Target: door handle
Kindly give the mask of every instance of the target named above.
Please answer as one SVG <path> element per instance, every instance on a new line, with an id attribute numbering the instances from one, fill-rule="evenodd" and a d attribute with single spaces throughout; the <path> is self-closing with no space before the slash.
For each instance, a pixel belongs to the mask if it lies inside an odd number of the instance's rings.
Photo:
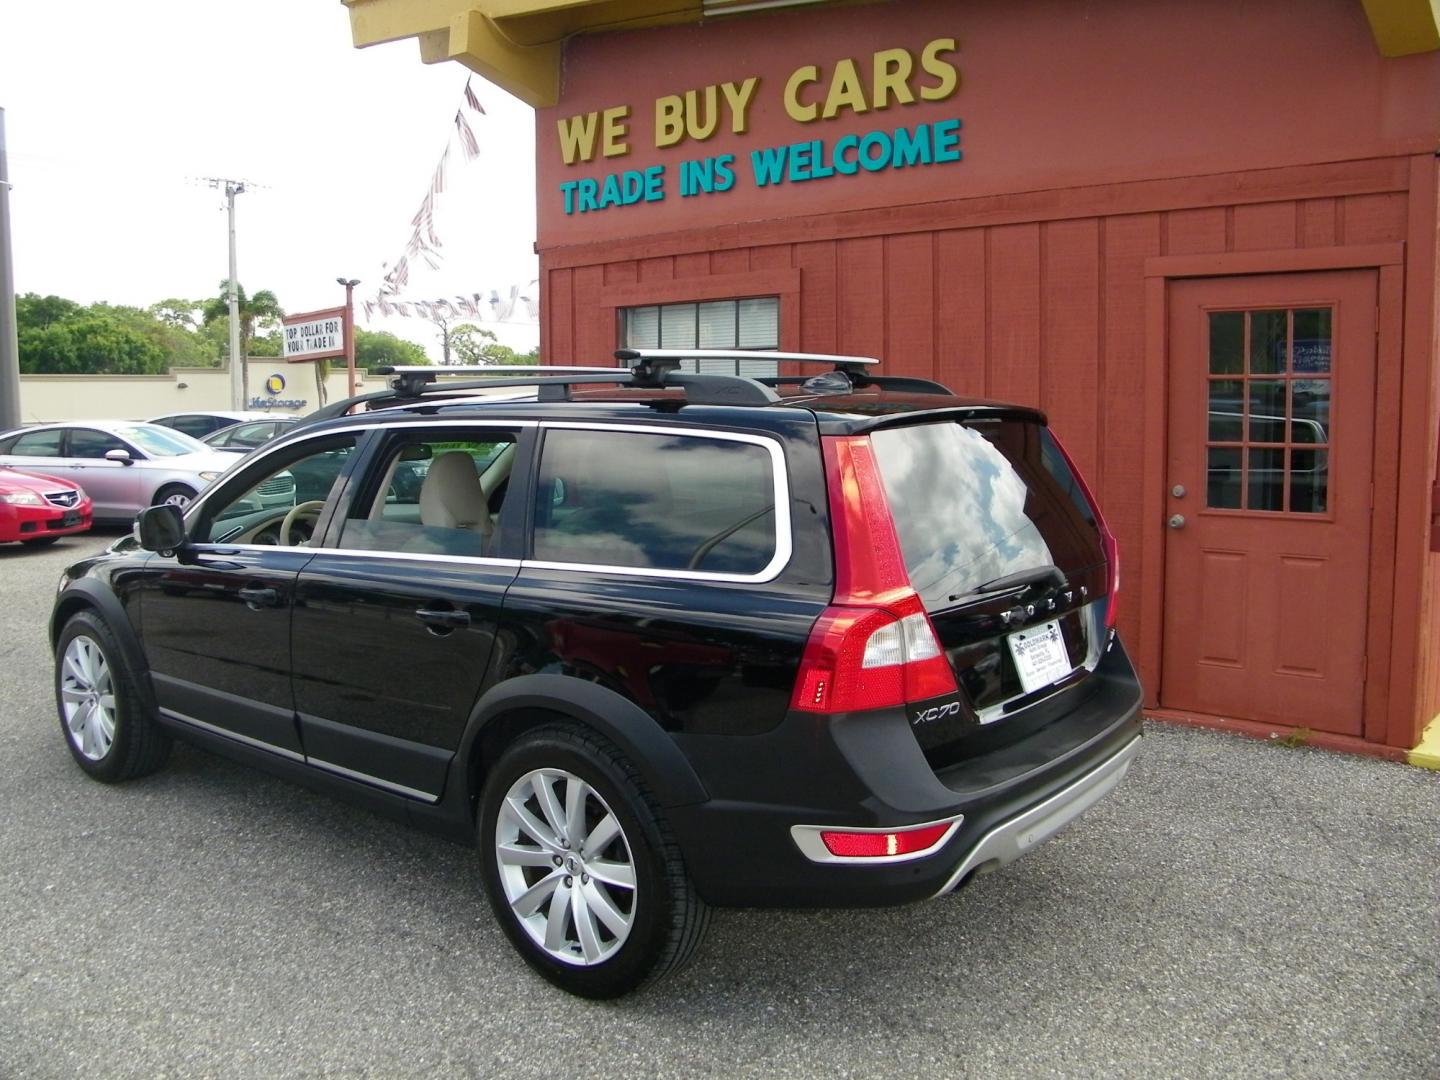
<path id="1" fill-rule="evenodd" d="M 1185 526 L 1186 520 L 1184 516 L 1180 514 L 1174 514 L 1169 518 L 1168 523 L 1169 527 L 1173 529 L 1180 529 Z"/>
<path id="2" fill-rule="evenodd" d="M 468 627 L 471 622 L 471 616 L 467 611 L 450 609 L 442 610 L 421 608 L 415 611 L 415 616 L 429 626 L 439 628 L 447 628 Z"/>
<path id="3" fill-rule="evenodd" d="M 253 609 L 257 609 L 263 606 L 277 606 L 279 595 L 276 589 L 267 587 L 243 587 L 238 590 L 238 597 Z"/>

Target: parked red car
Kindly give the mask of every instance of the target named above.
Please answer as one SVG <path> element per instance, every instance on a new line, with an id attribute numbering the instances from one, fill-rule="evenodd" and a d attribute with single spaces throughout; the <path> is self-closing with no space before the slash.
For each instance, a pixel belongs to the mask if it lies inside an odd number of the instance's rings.
<path id="1" fill-rule="evenodd" d="M 44 474 L 23 471 L 0 464 L 0 542 L 17 541 L 34 546 L 49 544 L 61 536 L 89 530 L 92 523 L 92 501 L 84 491 L 72 483 Z"/>

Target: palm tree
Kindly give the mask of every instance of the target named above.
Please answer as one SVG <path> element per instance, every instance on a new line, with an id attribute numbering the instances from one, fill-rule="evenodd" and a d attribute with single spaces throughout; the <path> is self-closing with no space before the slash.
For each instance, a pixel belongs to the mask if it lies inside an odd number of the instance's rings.
<path id="1" fill-rule="evenodd" d="M 248 364 L 249 346 L 258 324 L 280 319 L 285 315 L 272 291 L 262 289 L 248 298 L 243 288 L 237 284 L 236 289 L 240 327 L 240 358 L 243 384 L 248 394 Z M 207 326 L 216 321 L 229 317 L 229 279 L 220 282 L 220 295 L 205 302 L 202 314 L 203 322 Z"/>

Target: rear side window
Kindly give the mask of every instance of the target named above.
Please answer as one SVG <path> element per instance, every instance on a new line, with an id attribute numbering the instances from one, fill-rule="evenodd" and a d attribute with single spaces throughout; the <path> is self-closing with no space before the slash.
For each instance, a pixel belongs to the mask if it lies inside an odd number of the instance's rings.
<path id="1" fill-rule="evenodd" d="M 754 443 L 695 436 L 613 431 L 551 429 L 545 435 L 536 496 L 533 557 L 540 561 L 637 569 L 755 575 L 764 570 L 776 556 L 776 477 L 770 450 Z"/>
<path id="2" fill-rule="evenodd" d="M 61 429 L 49 429 L 22 435 L 12 443 L 8 452 L 18 455 L 29 456 L 56 457 L 60 456 L 60 446 L 63 433 Z"/>
<path id="3" fill-rule="evenodd" d="M 942 608 L 1007 575 L 1054 565 L 1071 578 L 1104 561 L 1100 535 L 1086 498 L 1049 431 L 1039 424 L 1013 420 L 978 424 L 934 423 L 876 431 L 871 439 L 911 581 L 928 609 Z"/>

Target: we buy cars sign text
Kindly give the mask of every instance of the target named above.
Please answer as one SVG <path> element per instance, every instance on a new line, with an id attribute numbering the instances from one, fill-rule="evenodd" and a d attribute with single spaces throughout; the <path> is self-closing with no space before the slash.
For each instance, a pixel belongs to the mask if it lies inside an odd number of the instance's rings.
<path id="1" fill-rule="evenodd" d="M 283 357 L 286 362 L 301 362 L 345 356 L 345 308 L 338 308 L 286 316 L 282 319 L 283 331 Z"/>

